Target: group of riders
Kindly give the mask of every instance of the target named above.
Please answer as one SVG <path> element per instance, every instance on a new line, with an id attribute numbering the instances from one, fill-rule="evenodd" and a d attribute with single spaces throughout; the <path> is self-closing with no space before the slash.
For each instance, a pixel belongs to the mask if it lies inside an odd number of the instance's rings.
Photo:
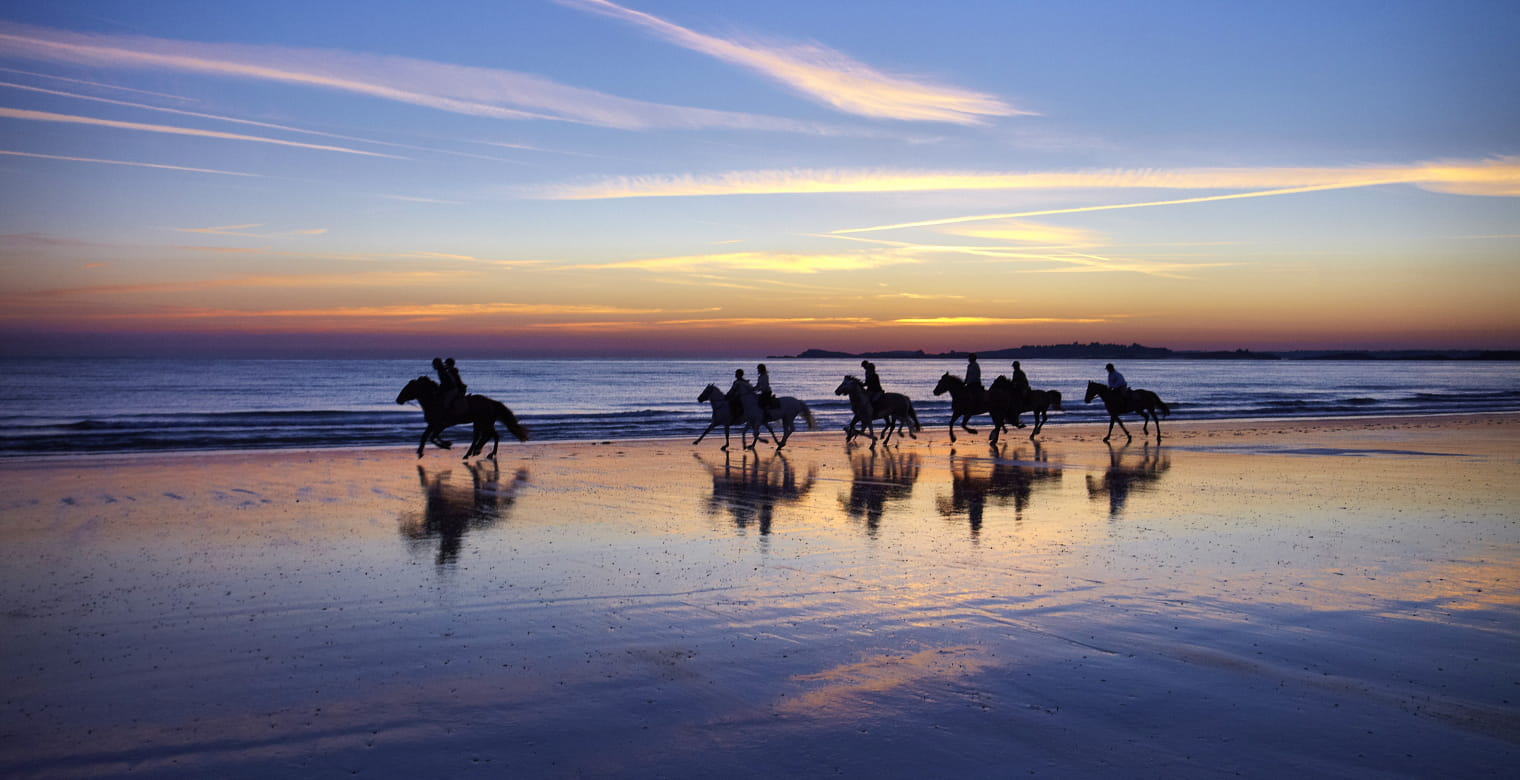
<path id="1" fill-rule="evenodd" d="M 732 384 L 725 394 L 733 418 L 742 417 L 742 406 L 745 396 L 753 396 L 762 410 L 776 409 L 781 405 L 770 385 L 770 378 L 766 365 L 762 363 L 756 366 L 758 376 L 753 385 L 745 376 L 743 369 L 736 369 Z M 440 391 L 445 408 L 457 409 L 465 404 L 467 386 L 461 378 L 454 359 L 434 357 L 431 363 L 439 378 Z M 981 369 L 976 353 L 967 356 L 964 384 L 979 404 L 986 393 L 981 380 Z M 868 359 L 860 361 L 864 374 L 864 386 L 869 400 L 878 404 L 884 394 L 876 365 Z M 1019 360 L 1012 363 L 1012 391 L 1020 398 L 1027 397 L 1032 388 Z M 1110 363 L 1105 366 L 1108 388 L 1128 393 L 1128 386 L 1124 377 Z"/>

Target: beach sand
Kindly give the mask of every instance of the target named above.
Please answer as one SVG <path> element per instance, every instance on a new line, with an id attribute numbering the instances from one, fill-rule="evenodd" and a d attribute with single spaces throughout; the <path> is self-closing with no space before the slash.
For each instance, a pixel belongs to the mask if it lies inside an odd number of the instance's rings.
<path id="1" fill-rule="evenodd" d="M 1016 437 L 995 453 L 979 438 L 949 446 L 942 424 L 897 447 L 846 447 L 839 431 L 798 434 L 782 456 L 719 452 L 717 440 L 503 444 L 497 464 L 460 464 L 458 448 L 415 458 L 408 441 L 389 449 L 78 457 L 0 460 L 4 722 L 0 729 L 0 774 L 9 777 L 148 776 L 705 777 L 850 776 L 897 777 L 1258 777 L 1513 776 L 1520 746 L 1520 415 L 1168 425 L 1166 443 L 1103 444 L 1101 426 L 1052 424 L 1039 446 Z"/>

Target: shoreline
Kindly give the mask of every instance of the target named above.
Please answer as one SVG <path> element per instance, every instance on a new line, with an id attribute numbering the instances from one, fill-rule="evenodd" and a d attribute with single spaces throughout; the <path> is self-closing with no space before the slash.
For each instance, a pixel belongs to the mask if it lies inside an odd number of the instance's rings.
<path id="1" fill-rule="evenodd" d="M 690 439 L 504 443 L 494 464 L 412 446 L 0 459 L 0 587 L 7 739 L 0 740 L 0 774 L 18 778 L 136 773 L 158 777 L 514 772 L 533 776 L 754 777 L 831 772 L 888 777 L 985 774 L 991 766 L 1056 776 L 1467 776 L 1505 773 L 1520 760 L 1520 705 L 1510 691 L 1520 676 L 1520 413 L 1175 424 L 1162 442 L 1101 443 L 1104 425 L 990 449 L 982 436 L 950 446 L 941 425 L 900 446 L 845 446 L 840 431 L 800 432 L 782 454 L 690 446 Z"/>
<path id="2" fill-rule="evenodd" d="M 1353 415 L 1188 419 L 1165 419 L 1164 443 L 1170 440 L 1172 432 L 1180 429 L 1186 437 L 1188 431 L 1237 429 L 1246 432 L 1268 429 L 1289 429 L 1310 430 L 1341 427 L 1362 427 L 1375 424 L 1405 425 L 1425 421 L 1441 420 L 1461 423 L 1469 418 L 1473 421 L 1494 420 L 1512 417 L 1520 421 L 1520 409 L 1486 412 L 1440 412 L 1425 414 Z M 394 447 L 415 447 L 415 443 L 399 442 L 395 445 L 346 445 L 228 449 L 166 449 L 0 454 L 0 465 L 31 460 L 46 461 L 86 458 L 90 459 L 165 456 L 203 457 L 207 456 L 336 452 L 388 452 Z M 514 448 L 557 446 L 593 446 L 653 444 L 673 445 L 685 442 L 690 445 L 690 435 L 631 438 L 554 439 L 517 442 L 503 431 L 498 457 Z M 1082 441 L 1090 438 L 1084 434 L 1108 429 L 1106 423 L 1087 421 L 1064 423 L 1058 418 L 1046 424 L 1041 443 L 1059 442 L 1063 439 L 1052 435 L 1071 433 L 1065 440 Z M 969 446 L 978 437 L 985 437 L 990 421 L 978 416 L 972 423 L 976 436 L 958 430 L 958 446 Z M 810 431 L 800 427 L 793 435 L 792 442 L 808 441 L 841 433 L 822 429 Z M 924 425 L 918 440 L 944 439 L 945 424 Z M 1016 429 L 1011 429 L 1003 436 L 1003 443 L 1029 441 Z M 424 457 L 450 452 L 430 445 Z M 714 431 L 696 448 L 707 449 L 718 431 Z M 467 445 L 468 434 L 455 442 L 456 449 Z M 1131 431 L 1137 443 L 1144 438 L 1138 427 Z M 1125 425 L 1139 425 L 1140 421 L 1124 418 Z M 1123 436 L 1115 426 L 1115 443 Z M 464 433 L 463 425 L 452 430 Z"/>

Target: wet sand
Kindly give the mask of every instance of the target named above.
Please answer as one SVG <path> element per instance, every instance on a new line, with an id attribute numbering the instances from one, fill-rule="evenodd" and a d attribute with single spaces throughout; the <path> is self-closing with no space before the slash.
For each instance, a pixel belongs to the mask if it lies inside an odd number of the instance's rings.
<path id="1" fill-rule="evenodd" d="M 796 435 L 784 456 L 719 452 L 718 441 L 503 444 L 498 464 L 460 465 L 455 453 L 431 450 L 419 464 L 406 441 L 392 449 L 0 460 L 4 722 L 0 729 L 0 774 L 7 777 L 154 776 L 705 777 L 846 776 L 1257 777 L 1510 776 L 1520 751 L 1520 415 L 1343 421 L 1168 424 L 1165 444 L 1104 445 L 1101 426 L 1052 424 L 1038 446 L 1017 437 L 995 452 L 978 438 L 950 447 L 942 425 L 894 448 L 846 448 L 838 431 Z"/>

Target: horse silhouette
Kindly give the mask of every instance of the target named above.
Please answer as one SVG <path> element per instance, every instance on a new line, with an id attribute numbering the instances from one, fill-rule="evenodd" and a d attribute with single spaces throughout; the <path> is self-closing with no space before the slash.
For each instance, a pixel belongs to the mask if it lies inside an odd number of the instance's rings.
<path id="1" fill-rule="evenodd" d="M 741 449 L 754 449 L 760 438 L 759 426 L 765 424 L 775 441 L 774 431 L 769 427 L 755 394 L 743 394 L 740 399 L 742 412 L 739 419 L 735 419 L 727 397 L 715 384 L 708 384 L 699 395 L 697 401 L 710 403 L 712 408 L 711 422 L 699 437 L 692 444 L 699 444 L 716 426 L 723 425 L 725 435 L 725 443 L 721 449 L 727 452 L 730 442 L 730 428 L 736 424 L 741 425 Z M 747 443 L 747 434 L 752 430 L 755 443 Z"/>
<path id="2" fill-rule="evenodd" d="M 987 393 L 977 394 L 961 378 L 947 372 L 940 378 L 933 391 L 934 396 L 944 395 L 947 391 L 951 397 L 951 415 L 948 422 L 949 439 L 953 444 L 956 440 L 956 420 L 960 419 L 960 427 L 968 433 L 975 434 L 979 432 L 969 427 L 970 417 L 989 413 Z M 992 434 L 994 442 L 997 432 L 996 426 Z"/>
<path id="3" fill-rule="evenodd" d="M 463 411 L 453 404 L 447 403 L 437 382 L 424 375 L 407 383 L 395 399 L 398 405 L 416 399 L 422 407 L 426 426 L 417 449 L 418 458 L 422 457 L 426 443 L 435 439 L 444 430 L 455 425 L 469 423 L 473 425 L 473 437 L 471 445 L 465 452 L 464 459 L 479 455 L 488 438 L 493 448 L 486 458 L 495 460 L 499 436 L 494 423 L 499 419 L 520 442 L 529 439 L 529 433 L 505 405 L 486 396 L 477 394 L 466 395 Z"/>
<path id="4" fill-rule="evenodd" d="M 1126 436 L 1127 442 L 1133 438 L 1120 418 L 1120 414 L 1131 413 L 1140 414 L 1144 420 L 1143 433 L 1148 433 L 1148 425 L 1154 420 L 1157 427 L 1156 439 L 1158 444 L 1162 437 L 1160 422 L 1161 416 L 1169 416 L 1169 407 L 1152 391 L 1137 388 L 1126 391 L 1110 389 L 1105 384 L 1089 381 L 1084 401 L 1089 404 L 1095 396 L 1101 398 L 1110 417 L 1108 431 L 1103 441 L 1108 442 L 1111 438 L 1113 427 L 1117 423 Z"/>
<path id="5" fill-rule="evenodd" d="M 855 376 L 846 376 L 835 390 L 835 395 L 848 395 L 854 416 L 845 429 L 848 443 L 863 431 L 871 439 L 873 448 L 876 442 L 873 420 L 880 419 L 884 421 L 882 443 L 888 443 L 894 430 L 901 436 L 905 425 L 908 436 L 916 439 L 916 433 L 921 427 L 909 397 L 899 393 L 883 393 L 874 403 L 868 396 L 863 383 Z M 863 425 L 864 431 L 856 430 Z"/>
<path id="6" fill-rule="evenodd" d="M 989 412 L 992 416 L 995 426 L 990 436 L 990 443 L 996 444 L 1001 433 L 1010 421 L 1017 427 L 1025 427 L 1017 421 L 1023 412 L 1032 412 L 1034 427 L 1029 437 L 1032 441 L 1042 430 L 1047 421 L 1049 410 L 1061 410 L 1061 392 L 1054 390 L 1030 390 L 1021 395 L 1013 389 L 1012 381 L 1005 376 L 1000 375 L 994 380 L 987 393 Z"/>

